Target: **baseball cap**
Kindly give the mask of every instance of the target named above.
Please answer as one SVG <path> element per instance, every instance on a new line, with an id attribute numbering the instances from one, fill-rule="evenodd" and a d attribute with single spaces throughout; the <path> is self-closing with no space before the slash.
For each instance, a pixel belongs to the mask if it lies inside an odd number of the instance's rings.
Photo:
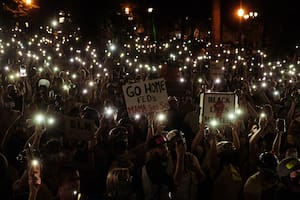
<path id="1" fill-rule="evenodd" d="M 287 157 L 289 158 L 284 158 L 284 159 L 280 161 L 277 167 L 277 172 L 279 177 L 285 177 L 289 176 L 290 173 L 298 169 L 300 169 L 300 160 L 296 158 L 292 157 Z"/>
<path id="2" fill-rule="evenodd" d="M 40 79 L 38 82 L 38 87 L 43 86 L 44 86 L 48 88 L 50 87 L 50 81 L 46 79 Z"/>
<path id="3" fill-rule="evenodd" d="M 162 135 L 156 135 L 152 137 L 152 139 L 151 137 L 147 143 L 147 149 L 150 150 L 151 150 L 161 145 L 161 144 L 165 144 L 167 141 L 167 139 Z"/>

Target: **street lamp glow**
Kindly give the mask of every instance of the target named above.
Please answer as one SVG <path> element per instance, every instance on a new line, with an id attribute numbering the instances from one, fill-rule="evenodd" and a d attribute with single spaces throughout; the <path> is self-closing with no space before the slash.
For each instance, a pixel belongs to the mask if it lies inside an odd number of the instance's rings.
<path id="1" fill-rule="evenodd" d="M 242 17 L 246 20 L 249 19 L 249 15 L 247 14 L 246 14 Z"/>
<path id="2" fill-rule="evenodd" d="M 151 7 L 149 8 L 148 9 L 148 13 L 152 13 L 153 12 L 153 8 Z"/>
<path id="3" fill-rule="evenodd" d="M 237 12 L 237 14 L 239 17 L 243 17 L 245 13 L 244 9 L 243 8 L 239 8 Z"/>
<path id="4" fill-rule="evenodd" d="M 25 4 L 30 5 L 31 5 L 32 1 L 30 0 L 24 0 Z"/>
<path id="5" fill-rule="evenodd" d="M 128 15 L 130 12 L 130 8 L 128 7 L 127 6 L 124 10 L 126 15 Z"/>

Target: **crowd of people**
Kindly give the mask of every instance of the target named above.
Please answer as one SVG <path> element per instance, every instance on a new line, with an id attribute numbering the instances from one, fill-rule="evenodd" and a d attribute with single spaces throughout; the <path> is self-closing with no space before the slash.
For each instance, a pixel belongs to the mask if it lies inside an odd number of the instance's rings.
<path id="1" fill-rule="evenodd" d="M 173 38 L 175 49 L 169 48 L 172 43 L 163 43 L 165 51 L 183 48 L 177 57 L 171 53 L 164 65 L 185 65 L 179 69 L 181 76 L 190 81 L 184 93 L 168 95 L 169 108 L 163 112 L 165 117 L 161 119 L 161 110 L 132 116 L 128 115 L 122 89 L 123 84 L 145 81 L 161 77 L 157 67 L 154 71 L 147 65 L 144 73 L 135 73 L 130 67 L 142 57 L 143 62 L 156 60 L 161 55 L 157 46 L 149 46 L 151 54 L 143 53 L 143 56 L 135 56 L 132 62 L 122 57 L 131 54 L 122 52 L 119 56 L 111 56 L 113 52 L 106 51 L 107 60 L 104 72 L 112 74 L 98 77 L 94 72 L 95 68 L 78 67 L 72 66 L 72 69 L 53 70 L 42 70 L 29 64 L 25 66 L 26 74 L 12 80 L 2 69 L 0 94 L 1 142 L 0 167 L 0 186 L 1 199 L 25 200 L 54 199 L 64 200 L 77 199 L 168 200 L 166 199 L 191 200 L 199 199 L 262 200 L 300 199 L 300 161 L 298 157 L 300 142 L 298 130 L 300 126 L 300 84 L 295 65 L 299 64 L 296 59 L 290 60 L 293 64 L 286 66 L 286 61 L 264 66 L 264 52 L 233 47 L 228 49 L 220 44 L 221 49 L 214 54 L 199 44 L 188 50 L 191 40 L 182 42 Z M 198 120 L 203 107 L 200 103 L 201 94 L 210 92 L 232 92 L 238 96 L 238 106 L 242 113 L 238 118 L 225 125 L 214 127 L 204 121 Z M 217 82 L 210 74 L 212 65 L 211 56 L 219 62 L 221 56 L 225 67 Z M 146 51 L 146 45 L 136 49 L 140 52 Z M 118 72 L 111 70 L 115 64 L 120 67 Z M 76 79 L 70 75 L 72 70 L 76 72 Z M 195 78 L 199 73 L 202 78 L 200 82 Z M 129 66 L 130 73 L 125 70 L 125 64 Z M 189 58 L 180 58 L 185 52 Z M 122 45 L 130 50 L 131 44 Z M 52 43 L 44 38 L 43 42 L 48 44 Z M 57 33 L 54 37 L 53 41 L 58 40 Z M 17 35 L 18 29 L 13 33 Z"/>
<path id="2" fill-rule="evenodd" d="M 189 91 L 182 97 L 168 96 L 169 109 L 165 111 L 165 120 L 157 120 L 158 112 L 142 114 L 139 118 L 128 115 L 120 84 L 113 84 L 108 81 L 103 83 L 100 91 L 96 90 L 94 95 L 85 96 L 75 88 L 66 93 L 62 88 L 63 83 L 68 81 L 62 72 L 56 76 L 47 76 L 36 73 L 31 74 L 19 81 L 1 87 L 1 151 L 1 194 L 4 199 L 144 199 L 233 199 L 299 199 L 300 191 L 300 162 L 298 158 L 299 144 L 298 129 L 299 125 L 298 118 L 299 101 L 298 84 L 286 87 L 281 92 L 284 96 L 275 99 L 269 88 L 253 90 L 246 84 L 241 88 L 236 88 L 235 92 L 239 98 L 239 108 L 244 111 L 242 116 L 226 126 L 213 127 L 199 121 L 200 106 L 199 94 L 210 91 L 228 92 L 228 82 L 211 86 L 199 87 L 198 95 L 193 95 Z M 71 133 L 66 133 L 66 117 L 71 117 L 92 122 L 94 133 L 88 139 L 80 137 L 68 137 Z M 79 80 L 85 80 L 84 70 Z"/>

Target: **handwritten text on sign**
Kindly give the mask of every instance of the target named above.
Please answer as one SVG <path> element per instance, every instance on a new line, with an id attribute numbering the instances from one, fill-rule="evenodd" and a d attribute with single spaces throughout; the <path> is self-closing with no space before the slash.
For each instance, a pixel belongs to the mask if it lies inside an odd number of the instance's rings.
<path id="1" fill-rule="evenodd" d="M 200 122 L 202 122 L 207 123 L 213 119 L 219 120 L 218 121 L 222 124 L 226 124 L 230 123 L 230 121 L 227 116 L 229 112 L 234 112 L 238 105 L 237 98 L 237 97 L 234 93 L 228 92 L 229 93 L 223 92 L 218 92 L 214 93 L 203 93 L 201 94 L 200 103 L 201 110 L 199 118 Z"/>
<path id="2" fill-rule="evenodd" d="M 156 80 L 151 80 L 143 82 L 136 83 L 124 85 L 123 87 L 123 91 L 126 103 L 127 109 L 129 115 L 133 115 L 139 113 L 147 113 L 151 112 L 164 110 L 168 109 L 169 105 L 167 100 L 168 96 L 165 81 L 164 79 L 154 79 Z"/>

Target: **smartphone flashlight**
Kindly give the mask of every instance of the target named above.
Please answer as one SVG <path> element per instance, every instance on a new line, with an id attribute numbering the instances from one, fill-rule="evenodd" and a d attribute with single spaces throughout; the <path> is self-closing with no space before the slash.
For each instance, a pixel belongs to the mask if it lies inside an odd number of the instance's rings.
<path id="1" fill-rule="evenodd" d="M 21 77 L 26 77 L 27 76 L 27 72 L 25 66 L 20 66 L 20 74 L 19 72 L 20 76 Z"/>
<path id="2" fill-rule="evenodd" d="M 39 161 L 37 159 L 33 159 L 32 161 L 31 159 L 31 166 L 36 167 L 39 165 Z"/>
<path id="3" fill-rule="evenodd" d="M 219 123 L 218 122 L 216 119 L 212 119 L 209 123 L 212 128 L 213 126 L 213 128 L 218 126 Z"/>
<path id="4" fill-rule="evenodd" d="M 166 120 L 166 115 L 163 113 L 159 113 L 157 116 L 157 120 L 160 122 L 162 122 Z"/>
<path id="5" fill-rule="evenodd" d="M 35 123 L 40 124 L 44 123 L 45 121 L 45 115 L 44 115 L 40 113 L 38 114 L 34 117 L 34 119 Z"/>

